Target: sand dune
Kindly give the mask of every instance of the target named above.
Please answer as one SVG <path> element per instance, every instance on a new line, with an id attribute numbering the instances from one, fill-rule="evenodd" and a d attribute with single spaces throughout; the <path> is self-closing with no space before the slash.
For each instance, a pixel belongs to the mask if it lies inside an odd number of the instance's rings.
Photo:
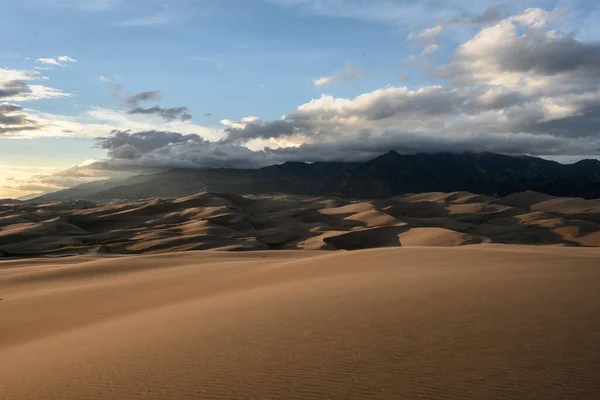
<path id="1" fill-rule="evenodd" d="M 97 253 L 132 254 L 214 249 L 223 250 L 311 249 L 333 250 L 399 246 L 457 246 L 475 243 L 533 244 L 559 244 L 573 246 L 600 246 L 600 201 L 571 198 L 559 198 L 529 191 L 497 199 L 466 192 L 410 194 L 382 200 L 354 201 L 332 198 L 299 199 L 285 198 L 269 198 L 253 199 L 240 196 L 202 193 L 174 200 L 157 199 L 116 204 L 95 205 L 86 201 L 35 204 L 16 202 L 0 203 L 0 254 L 13 257 Z"/>
<path id="2" fill-rule="evenodd" d="M 293 251 L 221 252 L 194 252 L 133 256 L 112 255 L 0 261 L 0 400 L 40 399 L 419 399 L 593 399 L 600 393 L 600 251 L 592 248 L 480 245 L 449 248 L 393 248 L 346 252 Z M 418 228 L 399 235 L 412 235 L 411 240 L 435 243 L 440 236 L 449 235 L 456 241 L 458 233 Z"/>

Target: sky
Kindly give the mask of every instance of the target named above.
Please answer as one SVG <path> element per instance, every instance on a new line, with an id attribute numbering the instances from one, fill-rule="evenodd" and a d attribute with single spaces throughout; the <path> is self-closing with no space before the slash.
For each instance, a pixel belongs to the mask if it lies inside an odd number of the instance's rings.
<path id="1" fill-rule="evenodd" d="M 400 152 L 483 151 L 540 156 L 566 162 L 600 157 L 600 4 L 595 0 L 470 1 L 458 0 L 109 0 L 0 0 L 0 117 L 0 197 L 17 197 L 57 190 L 88 181 L 176 167 L 228 167 L 251 168 L 291 161 L 366 160 L 392 149 Z"/>

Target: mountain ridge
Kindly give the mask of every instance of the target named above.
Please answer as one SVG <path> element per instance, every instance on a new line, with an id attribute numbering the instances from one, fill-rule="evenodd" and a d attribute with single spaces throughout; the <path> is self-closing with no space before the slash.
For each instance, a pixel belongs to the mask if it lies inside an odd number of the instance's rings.
<path id="1" fill-rule="evenodd" d="M 106 201 L 118 199 L 131 200 L 159 197 L 170 198 L 180 197 L 203 191 L 257 195 L 281 194 L 307 196 L 335 196 L 361 199 L 382 198 L 409 193 L 466 191 L 483 194 L 501 196 L 531 190 L 557 196 L 592 198 L 600 198 L 600 163 L 596 160 L 582 160 L 573 164 L 565 164 L 530 156 L 512 156 L 493 153 L 422 153 L 403 155 L 395 151 L 390 151 L 365 162 L 348 162 L 338 161 L 307 163 L 303 162 L 292 162 L 255 169 L 218 168 L 212 169 L 173 169 L 149 175 L 137 175 L 122 181 L 105 181 L 88 183 L 64 190 L 40 196 L 32 201 L 48 201 L 81 199 L 97 201 Z"/>

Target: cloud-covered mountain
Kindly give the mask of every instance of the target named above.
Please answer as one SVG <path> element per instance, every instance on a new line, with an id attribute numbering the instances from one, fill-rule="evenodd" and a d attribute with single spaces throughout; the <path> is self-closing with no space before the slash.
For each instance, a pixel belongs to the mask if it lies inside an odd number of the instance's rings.
<path id="1" fill-rule="evenodd" d="M 35 201 L 43 201 L 85 199 L 97 201 L 107 201 L 117 199 L 141 199 L 159 197 L 170 198 L 184 196 L 203 191 L 256 195 L 281 194 L 316 196 L 337 196 L 351 198 L 383 198 L 407 193 L 468 191 L 475 193 L 501 196 L 522 191 L 533 190 L 553 195 L 591 198 L 600 197 L 600 160 L 586 160 L 568 165 L 533 157 L 518 157 L 489 153 L 445 153 L 402 155 L 392 151 L 366 162 L 318 162 L 312 163 L 292 162 L 256 169 L 234 169 L 230 168 L 202 169 L 175 169 L 151 175 L 135 176 L 123 181 L 107 181 L 88 184 L 42 196 Z"/>

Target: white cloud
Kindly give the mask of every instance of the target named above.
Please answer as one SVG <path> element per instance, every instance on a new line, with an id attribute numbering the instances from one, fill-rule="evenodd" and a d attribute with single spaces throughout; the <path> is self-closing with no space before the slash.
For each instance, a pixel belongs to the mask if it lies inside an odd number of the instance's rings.
<path id="1" fill-rule="evenodd" d="M 555 92 L 565 89 L 570 92 L 576 86 L 589 89 L 595 88 L 600 79 L 600 42 L 580 42 L 571 35 L 561 35 L 554 31 L 542 28 L 561 14 L 556 12 L 549 12 L 539 9 L 528 9 L 522 13 L 502 20 L 495 25 L 484 28 L 475 37 L 458 47 L 451 62 L 438 70 L 440 77 L 452 79 L 458 84 L 467 85 L 480 84 L 507 86 L 544 92 Z"/>
<path id="2" fill-rule="evenodd" d="M 417 34 L 410 34 L 408 38 L 409 39 L 420 39 L 429 40 L 434 39 L 441 34 L 442 30 L 443 30 L 442 26 L 438 24 L 436 26 L 426 29 L 423 31 Z"/>
<path id="3" fill-rule="evenodd" d="M 71 94 L 58 89 L 53 88 L 38 84 L 28 84 L 23 82 L 44 80 L 49 79 L 41 75 L 38 71 L 26 70 L 17 70 L 0 68 L 0 94 L 5 93 L 1 96 L 3 100 L 12 101 L 28 101 L 44 99 L 71 97 Z M 12 90 L 7 91 L 8 87 Z"/>
<path id="4" fill-rule="evenodd" d="M 65 98 L 72 97 L 72 94 L 63 91 L 59 89 L 49 87 L 42 85 L 32 84 L 27 87 L 31 90 L 27 93 L 25 93 L 11 97 L 7 100 L 16 101 L 32 101 L 44 99 Z"/>
<path id="5" fill-rule="evenodd" d="M 431 44 L 426 47 L 421 51 L 420 55 L 424 56 L 428 54 L 432 53 L 438 50 L 440 46 L 437 44 Z"/>
<path id="6" fill-rule="evenodd" d="M 110 78 L 103 76 L 99 76 L 98 79 L 102 82 L 106 83 L 111 81 Z"/>
<path id="7" fill-rule="evenodd" d="M 238 128 L 242 129 L 247 125 L 250 123 L 257 122 L 261 120 L 257 117 L 255 116 L 250 116 L 248 117 L 243 118 L 239 121 L 234 121 L 226 119 L 220 121 L 221 124 L 227 127 L 234 128 Z"/>
<path id="8" fill-rule="evenodd" d="M 39 63 L 54 66 L 65 66 L 68 65 L 64 63 L 74 63 L 78 60 L 76 60 L 68 56 L 60 56 L 56 58 L 38 58 L 36 61 Z"/>
<path id="9" fill-rule="evenodd" d="M 423 61 L 425 56 L 436 51 L 440 49 L 440 41 L 437 37 L 442 33 L 443 29 L 442 25 L 439 24 L 432 27 L 426 29 L 419 33 L 412 33 L 408 36 L 407 40 L 415 41 L 419 45 L 423 46 L 423 50 L 420 52 L 419 57 L 414 56 L 409 59 L 409 63 L 416 64 Z"/>
<path id="10" fill-rule="evenodd" d="M 344 68 L 341 72 L 335 75 L 324 77 L 318 78 L 313 80 L 313 84 L 317 86 L 329 85 L 334 83 L 338 83 L 345 82 L 360 78 L 368 73 L 368 69 L 360 69 L 357 64 L 353 63 L 347 63 Z"/>
<path id="11" fill-rule="evenodd" d="M 84 137 L 93 138 L 107 135 L 113 130 L 132 130 L 136 131 L 155 130 L 173 131 L 188 134 L 196 133 L 209 140 L 220 140 L 223 136 L 222 130 L 188 122 L 176 121 L 166 122 L 161 118 L 149 118 L 145 116 L 137 116 L 128 114 L 121 110 L 96 106 L 77 116 L 71 116 L 40 112 L 28 109 L 27 117 L 39 124 L 35 128 L 13 133 L 13 137 L 27 138 L 50 137 Z"/>
<path id="12" fill-rule="evenodd" d="M 39 72 L 35 71 L 27 70 L 19 70 L 3 68 L 0 68 L 0 83 L 10 81 L 28 81 L 33 80 L 48 79 L 42 76 L 41 76 Z"/>
<path id="13" fill-rule="evenodd" d="M 44 64 L 53 65 L 57 65 L 55 66 L 61 65 L 56 59 L 52 58 L 39 58 L 38 57 L 37 62 Z"/>
<path id="14" fill-rule="evenodd" d="M 59 56 L 57 59 L 62 62 L 67 62 L 74 63 L 78 60 L 76 60 L 68 56 Z"/>

